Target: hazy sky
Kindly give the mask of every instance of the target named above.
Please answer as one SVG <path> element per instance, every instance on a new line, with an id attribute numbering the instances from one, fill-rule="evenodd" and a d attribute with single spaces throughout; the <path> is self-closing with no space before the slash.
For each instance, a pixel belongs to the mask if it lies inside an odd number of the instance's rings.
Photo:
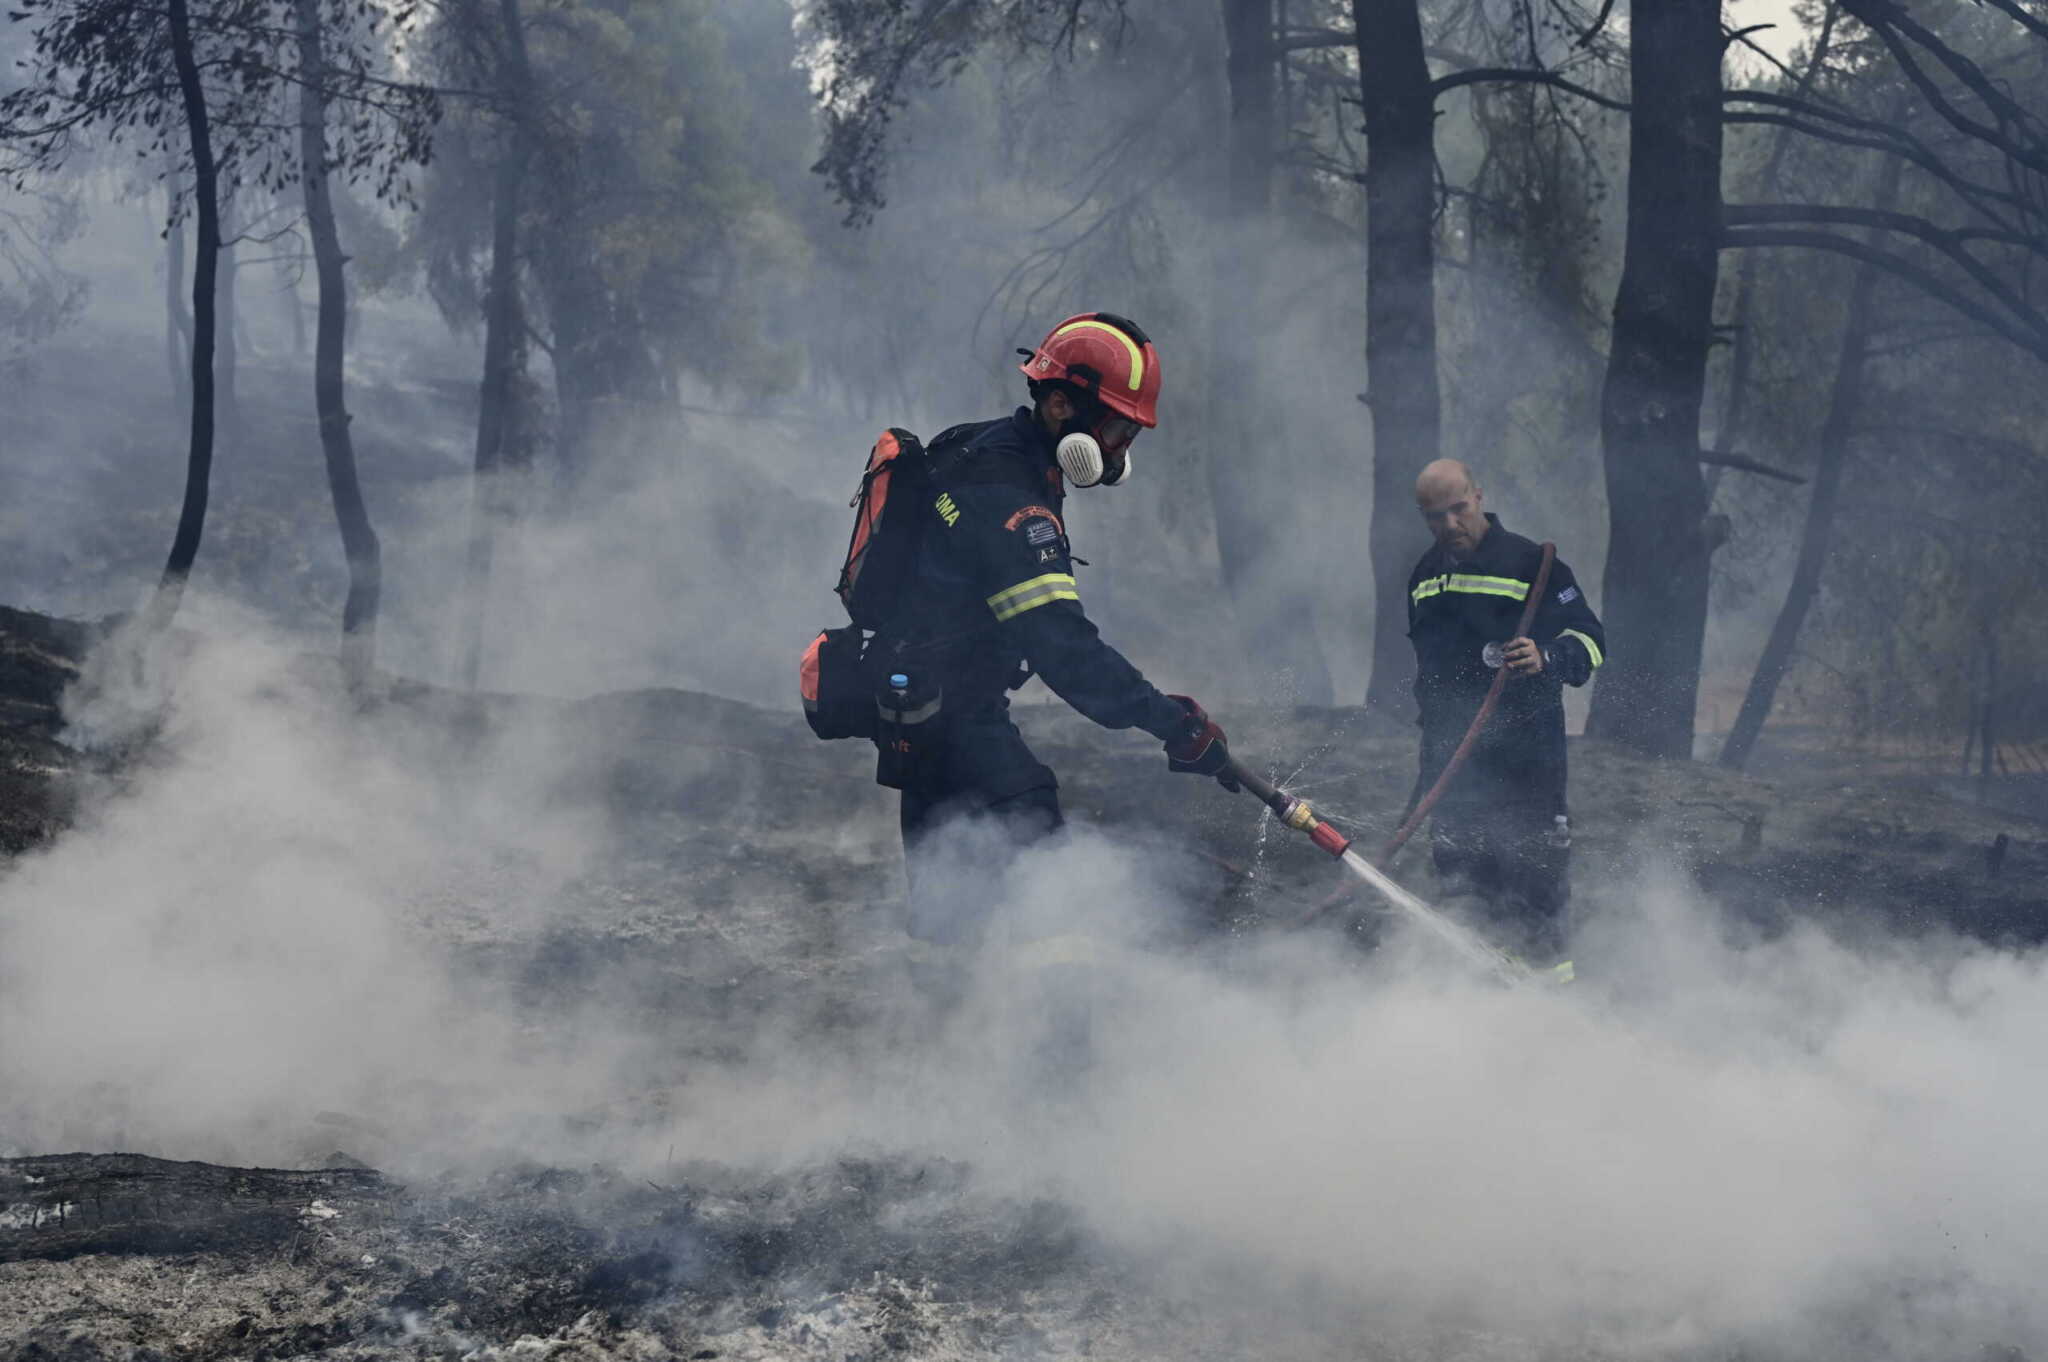
<path id="1" fill-rule="evenodd" d="M 1775 28 L 1752 35 L 1753 40 L 1782 59 L 1788 57 L 1804 36 L 1804 29 L 1794 14 L 1796 0 L 1730 0 L 1725 10 L 1733 26 L 1743 28 L 1766 23 L 1775 24 Z"/>

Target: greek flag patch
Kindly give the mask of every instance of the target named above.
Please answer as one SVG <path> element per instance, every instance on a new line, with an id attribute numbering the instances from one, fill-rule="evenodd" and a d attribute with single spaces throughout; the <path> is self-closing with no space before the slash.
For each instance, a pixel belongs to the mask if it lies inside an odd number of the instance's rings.
<path id="1" fill-rule="evenodd" d="M 1577 599 L 1580 594 L 1576 586 L 1569 586 L 1557 595 L 1556 600 L 1561 605 L 1568 604 Z"/>

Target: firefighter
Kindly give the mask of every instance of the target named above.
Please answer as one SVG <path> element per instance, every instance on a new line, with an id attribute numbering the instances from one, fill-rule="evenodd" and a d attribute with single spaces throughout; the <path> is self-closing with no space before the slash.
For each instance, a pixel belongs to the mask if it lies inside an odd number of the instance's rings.
<path id="1" fill-rule="evenodd" d="M 928 445 L 933 500 L 920 535 L 904 601 L 871 645 L 874 672 L 905 682 L 907 715 L 939 706 L 909 762 L 893 770 L 884 744 L 883 779 L 901 790 L 900 823 L 911 884 L 911 934 L 941 946 L 969 944 L 981 930 L 987 896 L 956 893 L 934 857 L 949 844 L 968 847 L 967 860 L 978 882 L 990 860 L 1049 835 L 1063 825 L 1054 772 L 1031 753 L 1010 716 L 1008 695 L 1034 674 L 1083 715 L 1109 729 L 1140 728 L 1164 742 L 1171 770 L 1227 779 L 1225 734 L 1190 697 L 1163 694 L 1099 634 L 1081 606 L 1064 511 L 1065 487 L 1123 486 L 1131 477 L 1131 445 L 1141 430 L 1155 426 L 1161 367 L 1153 343 L 1135 323 L 1107 312 L 1072 316 L 1055 327 L 1021 365 L 1032 403 L 994 420 L 951 427 Z"/>
<path id="2" fill-rule="evenodd" d="M 1418 659 L 1415 691 L 1422 733 L 1417 792 L 1431 788 L 1462 740 L 1491 685 L 1494 667 L 1505 666 L 1510 673 L 1499 707 L 1469 758 L 1436 805 L 1432 827 L 1432 857 L 1447 892 L 1475 894 L 1495 940 L 1540 966 L 1565 959 L 1570 837 L 1562 687 L 1584 685 L 1605 660 L 1604 631 L 1568 565 L 1556 559 L 1527 637 L 1515 634 L 1540 563 L 1541 547 L 1500 524 L 1465 464 L 1441 459 L 1423 469 L 1416 486 L 1417 505 L 1436 545 L 1421 558 L 1408 583 L 1409 632 Z"/>

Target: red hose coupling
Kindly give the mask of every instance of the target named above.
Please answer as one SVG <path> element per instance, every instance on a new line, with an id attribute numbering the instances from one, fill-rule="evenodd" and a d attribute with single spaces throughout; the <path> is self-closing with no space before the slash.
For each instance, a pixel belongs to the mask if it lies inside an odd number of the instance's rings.
<path id="1" fill-rule="evenodd" d="M 1350 846 L 1350 839 L 1346 838 L 1328 823 L 1318 822 L 1309 832 L 1309 838 L 1318 847 L 1334 857 L 1341 857 Z"/>

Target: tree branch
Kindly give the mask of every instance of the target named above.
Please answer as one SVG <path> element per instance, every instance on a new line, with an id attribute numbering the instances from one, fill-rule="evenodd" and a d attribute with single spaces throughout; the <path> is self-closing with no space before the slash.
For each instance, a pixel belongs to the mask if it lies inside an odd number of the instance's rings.
<path id="1" fill-rule="evenodd" d="M 1591 44 L 1604 28 L 1608 21 L 1615 4 L 1615 0 L 1602 0 L 1601 6 L 1587 28 L 1574 41 L 1574 47 L 1583 48 Z"/>
<path id="2" fill-rule="evenodd" d="M 1745 455 L 1713 450 L 1701 449 L 1696 457 L 1700 463 L 1748 472 L 1797 485 L 1803 485 L 1807 480 L 1804 476 L 1791 473 Z"/>
<path id="3" fill-rule="evenodd" d="M 1356 36 L 1353 32 L 1333 29 L 1314 29 L 1300 31 L 1283 36 L 1276 45 L 1282 53 L 1320 48 L 1347 47 L 1356 44 Z"/>
<path id="4" fill-rule="evenodd" d="M 2040 38 L 2048 40 L 2048 21 L 2032 16 L 2015 0 L 1984 0 L 1984 2 L 2005 13 Z"/>
<path id="5" fill-rule="evenodd" d="M 2034 121 L 2029 113 L 1996 88 L 1980 69 L 1911 18 L 1891 0 L 1842 0 L 1843 7 L 1876 34 L 1920 93 L 1953 127 L 1982 141 L 2038 173 L 2048 174 L 2048 155 L 2009 136 L 2004 127 L 1993 127 L 1969 116 L 1950 101 L 1929 76 L 1906 42 L 1906 37 L 1933 56 L 2000 118 L 2000 122 L 2026 130 Z"/>
<path id="6" fill-rule="evenodd" d="M 1548 71 L 1524 68 L 1480 67 L 1452 73 L 1435 79 L 1431 84 L 1432 94 L 1438 96 L 1465 85 L 1484 83 L 1533 83 L 1557 87 L 1605 108 L 1621 112 L 1630 112 L 1631 104 L 1606 95 Z"/>
<path id="7" fill-rule="evenodd" d="M 1944 229 L 1917 215 L 1871 207 L 1791 203 L 1731 204 L 1724 205 L 1724 223 L 1731 225 L 1770 225 L 1814 222 L 1835 225 L 1854 225 L 1912 235 L 1947 250 L 1970 238 L 2013 245 L 2037 254 L 2048 254 L 2048 238 L 2025 233 L 1985 228 Z"/>
<path id="8" fill-rule="evenodd" d="M 1950 168 L 1940 155 L 1916 137 L 1902 129 L 1882 122 L 1852 116 L 1819 104 L 1761 91 L 1725 91 L 1723 98 L 1726 103 L 1755 103 L 1789 110 L 1802 117 L 1823 119 L 1869 134 L 1861 138 L 1813 127 L 1786 115 L 1733 111 L 1723 112 L 1724 124 L 1775 124 L 1817 139 L 1899 155 L 1949 187 L 1979 211 L 2008 227 L 2012 224 L 1986 204 L 1996 203 L 2030 214 L 2035 206 L 2018 194 L 1969 181 Z"/>
<path id="9" fill-rule="evenodd" d="M 1988 293 L 2026 324 L 2048 336 L 2048 321 L 1998 275 L 1969 252 L 1956 234 L 1913 215 L 1878 209 L 1823 205 L 1779 204 L 1754 205 L 1724 204 L 1723 223 L 1729 226 L 1790 224 L 1816 222 L 1834 225 L 1854 225 L 1912 236 L 1928 244 L 1962 269 Z M 2015 242 L 2034 254 L 2048 254 L 2039 238 L 2018 237 Z"/>
<path id="10" fill-rule="evenodd" d="M 1757 227 L 1734 227 L 1725 229 L 1721 237 L 1724 250 L 1788 246 L 1826 250 L 1868 263 L 1914 286 L 2042 360 L 2048 363 L 2048 327 L 2037 320 L 2031 330 L 1971 300 L 1931 273 L 1894 254 L 1853 239 L 1825 232 L 1791 228 Z"/>

